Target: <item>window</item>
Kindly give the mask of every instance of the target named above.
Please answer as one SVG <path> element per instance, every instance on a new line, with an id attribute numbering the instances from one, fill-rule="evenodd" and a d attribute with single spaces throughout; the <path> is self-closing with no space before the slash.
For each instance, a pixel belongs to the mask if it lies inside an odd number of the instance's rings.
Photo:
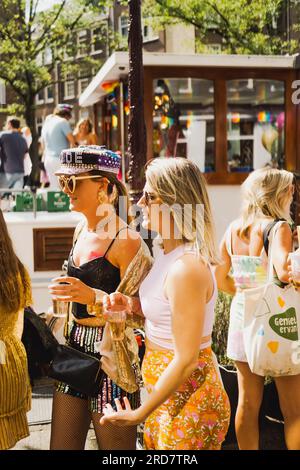
<path id="1" fill-rule="evenodd" d="M 66 80 L 64 84 L 64 98 L 67 99 L 71 99 L 75 98 L 75 85 L 74 78 L 72 74 L 68 73 L 66 76 Z"/>
<path id="2" fill-rule="evenodd" d="M 84 79 L 79 79 L 78 84 L 78 95 L 80 96 L 88 86 L 90 81 L 90 79 L 88 78 L 82 78 Z"/>
<path id="3" fill-rule="evenodd" d="M 102 34 L 102 30 L 101 28 L 97 28 L 92 30 L 92 42 L 91 40 L 92 48 L 92 53 L 102 53 L 103 51 Z"/>
<path id="4" fill-rule="evenodd" d="M 128 37 L 128 30 L 129 26 L 128 21 L 128 17 L 124 15 L 123 15 L 119 17 L 119 32 L 123 39 Z"/>
<path id="5" fill-rule="evenodd" d="M 91 69 L 89 65 L 85 64 L 82 64 L 78 72 L 78 77 L 81 78 L 87 78 L 91 76 Z"/>
<path id="6" fill-rule="evenodd" d="M 79 32 L 78 31 L 77 40 L 77 56 L 80 57 L 87 55 L 88 51 L 88 39 L 87 30 L 83 30 Z"/>
<path id="7" fill-rule="evenodd" d="M 70 60 L 68 59 L 74 58 L 75 54 L 75 50 L 74 43 L 71 41 L 70 41 L 66 44 L 65 48 L 64 59 L 66 60 Z M 76 47 L 76 42 L 75 45 Z"/>
<path id="8" fill-rule="evenodd" d="M 36 97 L 36 103 L 39 104 L 43 104 L 45 99 L 45 89 L 41 89 L 43 90 L 40 90 Z"/>
<path id="9" fill-rule="evenodd" d="M 201 171 L 210 172 L 215 170 L 215 126 L 214 103 L 214 86 L 213 81 L 209 80 L 190 78 L 166 78 L 153 81 L 153 156 L 180 156 L 189 158 L 197 164 Z"/>
<path id="10" fill-rule="evenodd" d="M 41 133 L 43 125 L 43 118 L 41 117 L 37 117 L 36 120 L 36 126 L 39 137 L 40 135 L 41 137 Z"/>
<path id="11" fill-rule="evenodd" d="M 46 102 L 49 103 L 53 102 L 54 100 L 53 85 L 50 85 L 46 87 L 45 92 L 46 98 Z"/>
<path id="12" fill-rule="evenodd" d="M 249 79 L 227 80 L 227 139 L 228 171 L 233 172 L 248 172 L 266 165 L 279 166 L 281 169 L 284 165 L 284 139 L 285 103 L 284 99 L 285 93 L 284 82 L 276 80 L 257 79 L 249 78 Z"/>
<path id="13" fill-rule="evenodd" d="M 142 20 L 142 28 L 143 38 L 143 42 L 153 41 L 158 39 L 159 37 L 157 33 L 153 29 L 147 22 L 147 20 Z"/>

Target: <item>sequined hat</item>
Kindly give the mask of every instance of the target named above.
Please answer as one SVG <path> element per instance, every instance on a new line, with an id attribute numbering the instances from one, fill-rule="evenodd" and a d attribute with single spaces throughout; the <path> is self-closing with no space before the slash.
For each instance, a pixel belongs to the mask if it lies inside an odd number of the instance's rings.
<path id="1" fill-rule="evenodd" d="M 89 146 L 81 146 L 74 148 L 66 149 L 61 152 L 60 157 L 61 166 L 55 174 L 56 175 L 70 175 L 88 172 L 94 170 L 98 170 L 118 174 L 121 166 L 121 157 L 104 146 L 91 145 Z"/>

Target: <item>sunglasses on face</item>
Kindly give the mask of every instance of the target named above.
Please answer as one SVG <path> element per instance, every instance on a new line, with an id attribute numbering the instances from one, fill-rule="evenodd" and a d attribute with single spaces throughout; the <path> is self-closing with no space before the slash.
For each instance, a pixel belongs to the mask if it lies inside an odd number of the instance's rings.
<path id="1" fill-rule="evenodd" d="M 101 175 L 94 175 L 78 176 L 72 175 L 70 176 L 58 176 L 58 180 L 60 187 L 62 191 L 66 191 L 72 194 L 75 192 L 76 186 L 76 181 L 78 180 L 91 179 L 96 178 L 101 179 Z"/>
<path id="2" fill-rule="evenodd" d="M 145 200 L 145 204 L 148 206 L 159 197 L 153 193 L 147 192 L 149 191 L 144 191 L 143 194 L 143 196 Z"/>

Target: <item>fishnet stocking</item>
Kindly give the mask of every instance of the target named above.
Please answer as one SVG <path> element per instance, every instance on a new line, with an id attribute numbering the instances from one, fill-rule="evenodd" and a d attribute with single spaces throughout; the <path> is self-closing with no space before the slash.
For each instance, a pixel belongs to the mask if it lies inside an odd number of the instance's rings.
<path id="1" fill-rule="evenodd" d="M 98 446 L 100 450 L 136 450 L 136 446 L 137 430 L 136 426 L 120 427 L 108 423 L 101 426 L 99 422 L 102 414 L 98 413 L 92 413 L 92 419 L 97 440 Z"/>
<path id="2" fill-rule="evenodd" d="M 87 400 L 75 397 L 55 391 L 53 399 L 51 434 L 50 447 L 51 450 L 84 450 L 86 439 L 91 419 L 91 415 L 88 409 L 88 404 Z"/>

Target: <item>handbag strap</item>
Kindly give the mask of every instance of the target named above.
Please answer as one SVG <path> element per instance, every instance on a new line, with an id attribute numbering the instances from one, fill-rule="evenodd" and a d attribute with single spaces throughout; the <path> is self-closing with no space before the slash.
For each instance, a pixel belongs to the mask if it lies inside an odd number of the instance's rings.
<path id="1" fill-rule="evenodd" d="M 281 219 L 273 222 L 272 221 L 272 226 L 269 231 L 268 240 L 268 252 L 266 252 L 268 256 L 268 270 L 267 281 L 268 283 L 272 281 L 273 279 L 274 268 L 273 263 L 273 252 L 272 247 L 275 235 L 277 231 L 282 224 L 282 223 L 287 221 L 285 219 Z"/>
<path id="2" fill-rule="evenodd" d="M 268 256 L 269 246 L 269 236 L 272 229 L 277 223 L 278 222 L 283 221 L 287 221 L 284 219 L 275 219 L 275 220 L 266 226 L 263 232 L 263 245 L 266 253 Z"/>

